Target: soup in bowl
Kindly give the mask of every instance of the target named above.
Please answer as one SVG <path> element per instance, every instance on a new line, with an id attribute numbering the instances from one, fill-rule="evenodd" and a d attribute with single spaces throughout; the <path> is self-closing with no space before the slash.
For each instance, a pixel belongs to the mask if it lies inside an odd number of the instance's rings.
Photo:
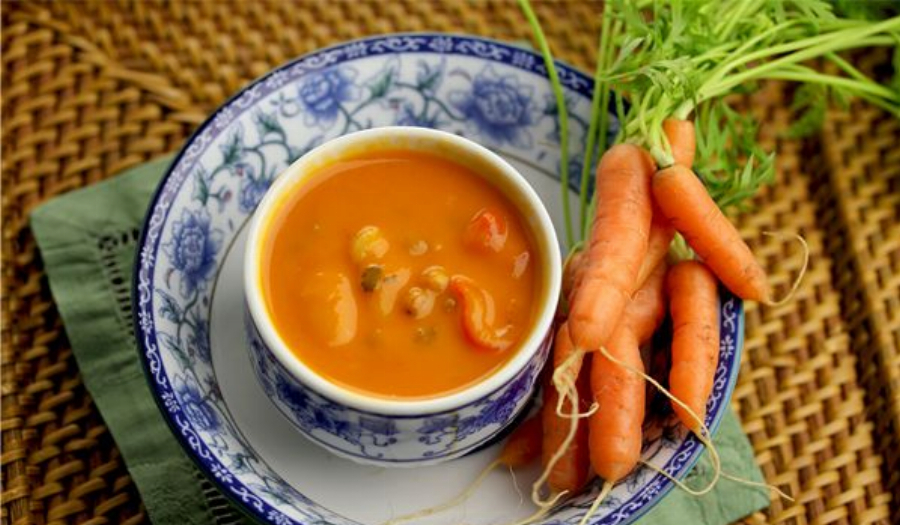
<path id="1" fill-rule="evenodd" d="M 389 127 L 356 132 L 330 141 L 297 160 L 276 181 L 258 207 L 252 222 L 245 257 L 244 283 L 247 301 L 247 331 L 256 374 L 267 394 L 284 415 L 311 440 L 340 455 L 366 463 L 409 465 L 438 462 L 465 454 L 499 434 L 525 408 L 547 354 L 561 273 L 558 244 L 550 218 L 534 191 L 514 168 L 491 151 L 459 136 L 423 128 Z"/>

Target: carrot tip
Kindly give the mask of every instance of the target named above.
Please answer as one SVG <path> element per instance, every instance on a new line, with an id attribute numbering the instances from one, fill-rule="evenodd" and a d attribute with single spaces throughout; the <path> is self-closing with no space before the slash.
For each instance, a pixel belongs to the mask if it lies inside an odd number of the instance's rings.
<path id="1" fill-rule="evenodd" d="M 605 481 L 598 496 L 597 496 L 589 509 L 582 518 L 579 523 L 579 525 L 586 525 L 590 519 L 596 512 L 600 505 L 606 498 L 609 494 L 614 486 L 614 483 L 610 481 Z"/>
<path id="2" fill-rule="evenodd" d="M 800 243 L 803 250 L 803 262 L 800 271 L 786 296 L 777 300 L 769 300 L 763 301 L 763 304 L 772 307 L 780 306 L 785 304 L 793 298 L 799 288 L 799 286 L 808 268 L 810 256 L 810 251 L 808 243 L 800 234 L 788 234 L 780 232 L 762 231 L 763 235 L 782 238 L 786 237 L 795 239 Z"/>

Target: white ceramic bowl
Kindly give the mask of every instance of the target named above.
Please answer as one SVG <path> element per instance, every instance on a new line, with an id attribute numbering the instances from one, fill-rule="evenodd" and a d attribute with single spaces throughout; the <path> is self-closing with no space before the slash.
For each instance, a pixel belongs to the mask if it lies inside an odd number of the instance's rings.
<path id="1" fill-rule="evenodd" d="M 467 454 L 501 432 L 524 408 L 534 389 L 536 378 L 546 359 L 551 341 L 551 328 L 560 288 L 561 268 L 557 238 L 547 210 L 524 178 L 507 162 L 489 150 L 465 138 L 441 131 L 411 127 L 384 127 L 344 135 L 319 146 L 292 164 L 278 177 L 257 208 L 251 224 L 245 253 L 244 282 L 247 303 L 246 328 L 255 370 L 270 399 L 304 435 L 334 453 L 365 463 L 412 466 L 440 462 Z M 538 294 L 539 310 L 516 353 L 496 372 L 471 387 L 443 396 L 421 400 L 384 399 L 354 392 L 325 379 L 296 358 L 272 324 L 262 293 L 261 254 L 268 226 L 287 196 L 314 180 L 321 168 L 338 160 L 374 150 L 399 148 L 426 152 L 464 164 L 500 190 L 515 204 L 530 229 L 542 272 Z"/>

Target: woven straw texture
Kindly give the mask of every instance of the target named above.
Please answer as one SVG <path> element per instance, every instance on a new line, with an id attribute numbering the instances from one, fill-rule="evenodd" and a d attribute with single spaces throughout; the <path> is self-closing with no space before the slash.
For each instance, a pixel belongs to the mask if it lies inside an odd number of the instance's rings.
<path id="1" fill-rule="evenodd" d="M 123 169 L 176 149 L 213 108 L 246 82 L 294 56 L 347 39 L 384 32 L 426 30 L 462 32 L 510 40 L 528 39 L 528 29 L 513 2 L 475 1 L 323 2 L 110 3 L 3 3 L 2 10 L 2 524 L 59 523 L 142 523 L 148 521 L 118 451 L 83 385 L 52 300 L 27 220 L 30 209 L 53 196 L 102 180 Z M 775 500 L 769 509 L 748 518 L 747 523 L 846 524 L 900 523 L 900 248 L 900 125 L 882 113 L 862 104 L 830 114 L 821 135 L 802 141 L 783 138 L 790 117 L 783 86 L 771 85 L 745 104 L 765 121 L 762 140 L 779 152 L 778 182 L 758 197 L 756 210 L 741 217 L 741 231 L 783 292 L 799 269 L 800 251 L 794 242 L 761 234 L 767 230 L 802 233 L 810 243 L 812 261 L 802 287 L 791 304 L 777 308 L 748 307 L 745 358 L 733 401 L 768 481 L 796 496 L 796 502 Z M 599 24 L 597 3 L 573 2 L 536 3 L 555 54 L 585 70 L 591 70 Z"/>

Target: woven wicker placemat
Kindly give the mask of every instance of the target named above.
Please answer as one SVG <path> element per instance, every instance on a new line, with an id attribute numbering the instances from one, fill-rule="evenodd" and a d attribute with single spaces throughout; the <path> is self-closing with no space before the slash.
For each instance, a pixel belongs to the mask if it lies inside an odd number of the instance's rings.
<path id="1" fill-rule="evenodd" d="M 854 349 L 862 361 L 860 379 L 869 395 L 867 407 L 877 435 L 888 436 L 877 443 L 885 461 L 886 484 L 894 493 L 893 523 L 900 523 L 900 121 L 863 104 L 854 104 L 849 112 L 835 113 L 826 125 L 822 137 L 823 153 L 830 169 L 822 171 L 822 184 L 830 188 L 831 200 L 828 204 L 843 228 L 831 227 L 830 234 L 838 268 L 835 277 L 844 293 L 843 302 Z"/>
<path id="2" fill-rule="evenodd" d="M 246 82 L 292 57 L 332 43 L 375 33 L 423 30 L 462 32 L 510 40 L 528 39 L 530 33 L 513 1 L 366 2 L 58 3 L 3 3 L 2 8 L 2 457 L 2 524 L 53 523 L 145 523 L 140 501 L 115 446 L 82 383 L 50 294 L 27 222 L 29 210 L 48 198 L 111 176 L 116 172 L 177 148 L 210 111 Z M 768 480 L 798 497 L 796 502 L 774 501 L 771 508 L 746 520 L 750 523 L 881 523 L 900 522 L 900 504 L 889 495 L 900 492 L 900 352 L 900 129 L 896 121 L 864 105 L 830 116 L 821 136 L 802 141 L 784 139 L 783 132 L 790 117 L 781 87 L 774 84 L 746 104 L 765 120 L 764 140 L 779 151 L 778 183 L 758 197 L 756 210 L 741 217 L 741 230 L 780 287 L 786 287 L 800 263 L 799 251 L 794 243 L 761 235 L 766 230 L 803 233 L 812 247 L 812 266 L 796 299 L 782 308 L 748 308 L 745 359 L 733 401 Z M 597 2 L 536 3 L 555 54 L 581 68 L 590 71 L 599 25 Z"/>

